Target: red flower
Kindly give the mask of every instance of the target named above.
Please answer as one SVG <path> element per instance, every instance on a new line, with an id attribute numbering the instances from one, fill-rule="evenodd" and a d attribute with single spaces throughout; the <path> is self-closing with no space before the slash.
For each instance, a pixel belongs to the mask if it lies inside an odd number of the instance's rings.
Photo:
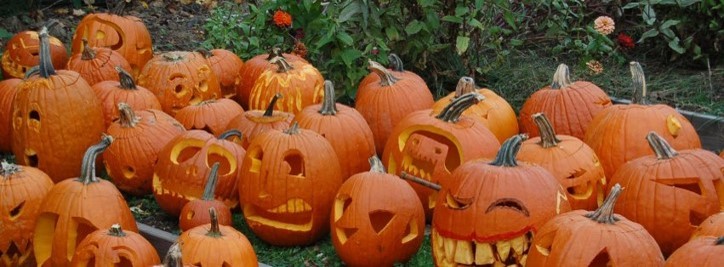
<path id="1" fill-rule="evenodd" d="M 628 35 L 622 32 L 617 36 L 617 41 L 620 46 L 625 49 L 630 49 L 635 47 L 635 44 L 631 36 Z"/>
<path id="2" fill-rule="evenodd" d="M 292 16 L 288 13 L 284 11 L 280 10 L 278 10 L 274 13 L 273 17 L 273 21 L 276 26 L 284 28 L 287 27 L 291 27 L 292 23 Z"/>

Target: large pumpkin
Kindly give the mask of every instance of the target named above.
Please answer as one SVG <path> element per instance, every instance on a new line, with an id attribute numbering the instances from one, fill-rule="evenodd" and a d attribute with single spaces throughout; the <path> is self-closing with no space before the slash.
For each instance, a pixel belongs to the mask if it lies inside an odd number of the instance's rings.
<path id="1" fill-rule="evenodd" d="M 175 117 L 187 130 L 191 130 L 195 129 L 204 130 L 214 135 L 219 135 L 225 131 L 229 123 L 236 117 L 244 113 L 243 108 L 233 100 L 224 98 L 220 98 L 205 101 L 187 106 L 181 109 L 176 113 Z"/>
<path id="2" fill-rule="evenodd" d="M 118 266 L 129 267 L 148 267 L 160 263 L 160 259 L 153 245 L 138 233 L 127 231 L 123 231 L 119 224 L 114 224 L 108 229 L 100 229 L 95 231 L 84 238 L 78 245 L 71 262 L 72 267 Z"/>
<path id="3" fill-rule="evenodd" d="M 252 87 L 249 97 L 248 106 L 250 110 L 266 108 L 268 104 L 266 101 L 278 93 L 284 94 L 284 98 L 277 101 L 274 109 L 295 114 L 299 113 L 305 107 L 311 105 L 321 103 L 323 96 L 323 87 L 324 79 L 321 73 L 311 64 L 301 61 L 288 61 L 283 57 L 276 57 L 268 61 L 276 66 L 261 73 Z"/>
<path id="4" fill-rule="evenodd" d="M 239 196 L 243 203 L 243 213 L 247 223 L 253 232 L 263 240 L 274 245 L 292 246 L 312 244 L 329 231 L 330 214 L 334 201 L 334 197 L 342 182 L 341 172 L 338 159 L 330 143 L 320 135 L 313 131 L 299 128 L 296 122 L 291 128 L 284 131 L 270 130 L 261 134 L 253 140 L 242 163 L 239 184 Z"/>
<path id="5" fill-rule="evenodd" d="M 560 64 L 554 74 L 552 84 L 538 90 L 528 97 L 520 109 L 520 132 L 527 133 L 532 137 L 541 135 L 531 115 L 538 113 L 545 113 L 553 126 L 559 134 L 568 135 L 582 139 L 589 124 L 595 115 L 613 103 L 606 92 L 591 82 L 585 81 L 570 82 L 568 65 Z"/>
<path id="6" fill-rule="evenodd" d="M 256 81 L 263 72 L 272 69 L 273 64 L 269 61 L 274 58 L 281 56 L 288 62 L 300 61 L 305 62 L 307 61 L 302 58 L 293 54 L 282 53 L 281 49 L 277 47 L 272 47 L 268 53 L 255 56 L 245 62 L 242 66 L 240 70 L 241 75 L 239 84 L 237 86 L 237 99 L 244 109 L 248 110 L 249 96 Z"/>
<path id="7" fill-rule="evenodd" d="M 120 115 L 118 107 L 119 103 L 125 103 L 135 110 L 144 110 L 148 109 L 161 110 L 162 107 L 157 97 L 149 90 L 141 86 L 137 86 L 131 75 L 120 67 L 114 68 L 118 74 L 119 80 L 113 80 L 103 81 L 93 85 L 92 88 L 95 93 L 101 102 L 106 127 L 110 126 L 112 122 L 118 119 Z"/>
<path id="8" fill-rule="evenodd" d="M 11 135 L 13 130 L 12 123 L 13 119 L 12 114 L 13 101 L 14 101 L 16 94 L 18 90 L 17 86 L 21 83 L 22 79 L 13 78 L 10 78 L 0 81 L 0 151 L 7 152 L 11 151 L 11 145 L 12 139 Z"/>
<path id="9" fill-rule="evenodd" d="M 724 206 L 724 160 L 708 150 L 694 149 L 675 151 L 661 136 L 652 131 L 647 136 L 648 143 L 655 154 L 638 158 L 623 165 L 611 178 L 611 183 L 619 183 L 628 190 L 622 194 L 616 207 L 616 212 L 644 226 L 658 242 L 664 255 L 669 255 L 688 240 L 697 226 L 710 216 L 721 211 Z"/>
<path id="10" fill-rule="evenodd" d="M 394 175 L 386 173 L 379 158 L 374 156 L 369 159 L 371 167 L 369 171 L 355 174 L 344 182 L 338 191 L 335 200 L 330 223 L 332 228 L 332 241 L 335 249 L 342 260 L 349 266 L 391 266 L 397 262 L 405 262 L 417 252 L 424 238 L 425 217 L 422 205 L 416 195 L 415 191 L 405 182 Z"/>
<path id="11" fill-rule="evenodd" d="M 634 84 L 634 98 L 631 104 L 627 105 L 622 104 L 609 106 L 598 113 L 589 124 L 583 141 L 589 145 L 600 159 L 605 171 L 606 177 L 612 177 L 618 168 L 626 162 L 653 153 L 644 141 L 648 132 L 654 131 L 660 134 L 676 149 L 701 148 L 700 139 L 695 129 L 690 122 L 673 108 L 663 104 L 653 105 L 647 105 L 646 94 L 646 84 L 643 71 L 639 63 L 632 61 L 630 65 Z"/>
<path id="12" fill-rule="evenodd" d="M 494 158 L 501 145 L 495 136 L 479 121 L 468 116 L 463 116 L 463 111 L 479 102 L 484 101 L 482 95 L 473 92 L 455 99 L 439 115 L 433 115 L 432 110 L 428 109 L 413 112 L 398 123 L 391 133 L 383 153 L 383 161 L 387 166 L 389 173 L 397 175 L 407 172 L 432 182 L 444 185 L 450 181 L 452 172 L 460 165 L 470 160 L 482 158 Z M 429 221 L 432 217 L 432 213 L 438 202 L 438 192 L 412 182 L 413 187 L 422 203 Z"/>
<path id="13" fill-rule="evenodd" d="M 120 68 L 126 71 L 131 71 L 131 67 L 127 60 L 120 54 L 109 48 L 100 47 L 98 48 L 93 48 L 87 45 L 87 41 L 83 39 L 84 49 L 80 52 L 75 54 L 68 60 L 67 69 L 78 72 L 90 85 L 94 85 L 99 82 L 109 80 L 120 81 L 115 68 Z"/>
<path id="14" fill-rule="evenodd" d="M 76 177 L 80 174 L 83 151 L 99 140 L 104 129 L 103 116 L 100 103 L 90 86 L 77 72 L 65 70 L 55 71 L 50 58 L 50 43 L 47 29 L 43 28 L 40 33 L 40 64 L 37 73 L 33 73 L 17 86 L 18 91 L 13 102 L 13 122 L 12 149 L 16 160 L 19 164 L 37 167 L 45 172 L 56 182 L 69 178 Z"/>
<path id="15" fill-rule="evenodd" d="M 52 179 L 37 168 L 16 165 L 2 161 L 0 165 L 0 266 L 31 266 L 34 262 L 32 240 L 36 221 L 39 214 L 43 199 L 53 185 Z"/>
<path id="16" fill-rule="evenodd" d="M 724 260 L 724 236 L 706 236 L 688 242 L 674 252 L 667 260 L 665 266 L 670 267 L 686 266 L 709 267 L 713 267 L 720 266 Z"/>
<path id="17" fill-rule="evenodd" d="M 24 31 L 16 34 L 7 42 L 1 59 L 3 76 L 5 79 L 10 78 L 23 78 L 28 70 L 40 63 L 40 53 L 41 47 L 39 33 L 35 31 Z M 62 41 L 52 36 L 48 36 L 49 47 L 48 54 L 53 67 L 57 69 L 64 69 L 68 60 L 68 56 L 66 48 Z"/>
<path id="18" fill-rule="evenodd" d="M 271 99 L 266 109 L 267 110 L 249 110 L 232 118 L 226 128 L 228 130 L 236 129 L 242 133 L 242 146 L 247 149 L 252 140 L 265 131 L 272 129 L 283 130 L 289 128 L 295 117 L 293 113 L 274 110 L 275 105 L 278 99 L 282 98 L 282 94 L 275 94 Z"/>
<path id="19" fill-rule="evenodd" d="M 548 171 L 541 167 L 521 162 L 517 162 L 515 158 L 524 136 L 516 135 L 504 142 L 494 161 L 479 160 L 467 162 L 456 169 L 448 186 L 442 188 L 439 194 L 438 203 L 434 211 L 431 236 L 433 257 L 437 266 L 470 265 L 474 263 L 478 265 L 508 266 L 512 264 L 524 265 L 531 239 L 542 226 L 556 215 L 569 211 L 570 207 L 564 190 L 560 184 Z"/>
<path id="20" fill-rule="evenodd" d="M 251 244 L 248 240 L 245 235 L 230 226 L 220 225 L 214 208 L 209 208 L 210 223 L 198 226 L 184 232 L 179 236 L 178 241 L 180 243 L 184 261 L 194 266 L 245 266 L 253 267 L 258 265 L 257 257 Z"/>
<path id="21" fill-rule="evenodd" d="M 78 245 L 84 238 L 95 230 L 108 228 L 117 223 L 129 231 L 138 232 L 137 226 L 132 213 L 122 195 L 111 182 L 97 177 L 95 165 L 97 156 L 111 144 L 113 137 L 105 135 L 100 143 L 90 146 L 83 157 L 82 172 L 78 178 L 63 180 L 52 187 L 43 201 L 34 231 L 34 252 L 38 266 L 64 267 L 69 265 Z"/>

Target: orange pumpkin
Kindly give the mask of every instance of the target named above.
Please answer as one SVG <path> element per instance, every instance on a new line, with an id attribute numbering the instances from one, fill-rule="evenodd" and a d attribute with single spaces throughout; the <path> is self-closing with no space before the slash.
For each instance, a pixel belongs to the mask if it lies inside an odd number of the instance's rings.
<path id="1" fill-rule="evenodd" d="M 84 48 L 80 53 L 75 54 L 68 60 L 67 69 L 78 72 L 90 85 L 94 85 L 99 82 L 110 80 L 119 81 L 116 69 L 117 67 L 130 72 L 131 67 L 127 60 L 123 56 L 111 49 L 102 47 L 98 48 L 92 48 L 88 45 L 86 40 L 83 40 Z"/>
<path id="2" fill-rule="evenodd" d="M 200 225 L 211 223 L 208 212 L 209 208 L 214 208 L 217 212 L 217 219 L 219 224 L 232 226 L 232 219 L 231 210 L 222 202 L 215 199 L 215 191 L 218 179 L 218 171 L 220 164 L 217 162 L 213 164 L 210 172 L 201 198 L 195 199 L 190 201 L 184 205 L 180 213 L 179 220 L 179 226 L 183 232 Z"/>
<path id="3" fill-rule="evenodd" d="M 17 165 L 3 161 L 0 164 L 0 266 L 29 266 L 34 264 L 33 249 L 33 232 L 43 199 L 53 185 L 52 179 L 37 168 Z"/>
<path id="4" fill-rule="evenodd" d="M 92 86 L 92 88 L 96 95 L 101 101 L 105 123 L 106 127 L 111 126 L 112 122 L 118 119 L 120 115 L 118 107 L 118 104 L 125 103 L 134 109 L 139 110 L 144 110 L 148 109 L 161 110 L 162 108 L 160 103 L 153 92 L 143 87 L 136 85 L 131 75 L 122 68 L 116 67 L 115 69 L 118 74 L 119 81 L 112 80 L 100 82 Z"/>
<path id="5" fill-rule="evenodd" d="M 712 267 L 719 266 L 724 262 L 724 236 L 706 236 L 688 242 L 672 254 L 667 260 L 665 266 L 669 267 L 686 266 Z"/>
<path id="6" fill-rule="evenodd" d="M 207 224 L 198 226 L 182 233 L 179 237 L 178 241 L 181 245 L 184 260 L 194 266 L 258 266 L 257 256 L 251 244 L 244 234 L 229 226 L 219 224 L 217 213 L 214 208 L 209 208 L 208 211 L 211 222 Z"/>
<path id="7" fill-rule="evenodd" d="M 11 152 L 11 145 L 12 123 L 13 119 L 12 114 L 13 101 L 18 90 L 17 86 L 21 83 L 22 79 L 11 78 L 0 81 L 0 151 Z"/>
<path id="8" fill-rule="evenodd" d="M 533 138 L 540 135 L 537 127 L 531 116 L 536 113 L 546 113 L 552 125 L 559 134 L 572 136 L 580 139 L 584 138 L 586 129 L 594 116 L 613 103 L 607 93 L 593 83 L 586 81 L 570 81 L 568 65 L 560 64 L 554 74 L 552 84 L 538 90 L 528 97 L 520 109 L 520 132 L 527 133 Z"/>
<path id="9" fill-rule="evenodd" d="M 724 211 L 717 213 L 710 216 L 701 223 L 696 229 L 693 233 L 690 240 L 696 239 L 696 238 L 704 236 L 724 236 Z"/>
<path id="10" fill-rule="evenodd" d="M 249 97 L 252 89 L 256 81 L 263 72 L 272 69 L 273 64 L 268 61 L 276 57 L 282 57 L 289 62 L 299 61 L 308 62 L 302 58 L 293 54 L 282 53 L 281 49 L 277 47 L 272 47 L 269 53 L 255 56 L 250 59 L 243 64 L 240 70 L 241 75 L 239 84 L 237 86 L 237 99 L 244 109 L 248 110 Z"/>
<path id="11" fill-rule="evenodd" d="M 153 245 L 138 233 L 127 231 L 123 231 L 121 225 L 115 224 L 108 229 L 100 229 L 95 231 L 84 238 L 77 246 L 75 254 L 72 259 L 71 266 L 75 267 L 98 266 L 150 266 L 160 263 L 160 259 Z"/>
<path id="12" fill-rule="evenodd" d="M 18 164 L 36 167 L 44 171 L 56 182 L 69 178 L 76 177 L 80 174 L 83 151 L 99 140 L 104 129 L 103 116 L 100 103 L 90 86 L 76 71 L 60 70 L 56 72 L 52 64 L 50 54 L 50 43 L 47 29 L 43 28 L 40 32 L 40 64 L 37 72 L 33 72 L 22 82 L 17 87 L 17 93 L 13 105 L 13 122 L 12 149 Z"/>
<path id="13" fill-rule="evenodd" d="M 41 59 L 40 54 L 41 47 L 39 33 L 35 31 L 23 31 L 16 34 L 7 42 L 1 59 L 3 76 L 5 78 L 21 78 L 25 77 L 27 71 L 39 64 Z M 59 69 L 64 69 L 68 60 L 68 56 L 66 48 L 62 41 L 52 36 L 48 36 L 49 47 L 48 56 L 54 68 Z"/>
<path id="14" fill-rule="evenodd" d="M 212 70 L 207 60 L 199 52 L 172 51 L 157 55 L 147 62 L 141 71 L 138 80 L 138 84 L 147 88 L 155 94 L 162 105 L 163 111 L 173 116 L 182 108 L 191 105 L 199 103 L 203 101 L 218 98 L 222 96 L 219 82 L 215 74 Z"/>
<path id="15" fill-rule="evenodd" d="M 225 49 L 213 49 L 209 51 L 201 51 L 209 62 L 212 69 L 219 81 L 223 98 L 235 98 L 237 93 L 237 88 L 242 80 L 241 70 L 244 63 L 237 55 L 230 51 Z"/>
<path id="16" fill-rule="evenodd" d="M 509 103 L 490 89 L 484 88 L 477 89 L 473 80 L 469 77 L 462 77 L 459 81 L 456 87 L 455 92 L 451 93 L 435 102 L 432 108 L 434 114 L 438 114 L 453 100 L 461 96 L 472 92 L 476 92 L 482 95 L 485 99 L 465 110 L 463 114 L 479 120 L 494 134 L 501 143 L 519 132 L 518 122 L 515 111 Z"/>
<path id="17" fill-rule="evenodd" d="M 236 117 L 244 113 L 243 108 L 237 103 L 230 99 L 223 98 L 219 99 L 207 100 L 199 103 L 187 106 L 181 109 L 176 113 L 175 117 L 187 130 L 191 130 L 195 129 L 204 130 L 214 135 L 218 135 L 224 132 L 228 124 Z"/>
<path id="18" fill-rule="evenodd" d="M 276 66 L 261 73 L 253 85 L 250 93 L 248 106 L 250 110 L 259 109 L 263 109 L 269 105 L 266 101 L 278 93 L 284 94 L 284 98 L 277 101 L 274 109 L 295 114 L 299 113 L 305 107 L 311 105 L 321 103 L 323 96 L 323 87 L 324 79 L 321 73 L 311 64 L 301 61 L 288 61 L 282 57 L 276 57 L 268 61 Z"/>
<path id="19" fill-rule="evenodd" d="M 241 143 L 244 148 L 248 148 L 252 140 L 265 131 L 272 129 L 283 130 L 288 128 L 295 117 L 294 114 L 273 109 L 278 99 L 282 98 L 282 94 L 277 94 L 272 97 L 266 110 L 249 110 L 232 118 L 226 128 L 228 130 L 236 129 L 242 133 L 242 138 Z"/>

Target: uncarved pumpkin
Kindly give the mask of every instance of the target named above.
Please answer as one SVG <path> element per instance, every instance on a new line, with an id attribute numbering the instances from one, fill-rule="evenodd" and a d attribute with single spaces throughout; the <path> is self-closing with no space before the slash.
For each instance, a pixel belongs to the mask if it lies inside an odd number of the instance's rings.
<path id="1" fill-rule="evenodd" d="M 674 252 L 667 260 L 665 266 L 673 267 L 684 266 L 717 267 L 721 265 L 724 260 L 724 236 L 705 236 L 688 242 Z"/>
<path id="2" fill-rule="evenodd" d="M 118 119 L 120 115 L 118 107 L 119 103 L 124 103 L 136 110 L 144 110 L 148 109 L 161 110 L 162 107 L 157 97 L 149 90 L 141 86 L 137 86 L 132 76 L 122 68 L 116 67 L 115 70 L 119 78 L 119 81 L 113 80 L 99 82 L 91 87 L 101 102 L 106 127 L 110 126 L 112 122 Z"/>
<path id="3" fill-rule="evenodd" d="M 724 236 L 724 211 L 717 213 L 712 215 L 707 218 L 698 226 L 694 232 L 691 237 L 692 240 L 703 236 Z"/>
<path id="4" fill-rule="evenodd" d="M 249 266 L 253 267 L 258 266 L 257 256 L 251 244 L 245 235 L 230 226 L 220 225 L 214 208 L 210 208 L 208 212 L 211 219 L 209 224 L 201 225 L 184 232 L 180 235 L 178 241 L 182 247 L 183 260 L 193 266 Z"/>
<path id="5" fill-rule="evenodd" d="M 179 220 L 179 226 L 183 232 L 200 225 L 211 223 L 211 219 L 208 210 L 213 207 L 217 212 L 218 224 L 232 226 L 232 218 L 231 211 L 227 205 L 223 202 L 215 199 L 215 192 L 218 179 L 218 171 L 220 164 L 217 162 L 213 164 L 210 172 L 202 195 L 200 198 L 191 200 L 184 205 L 180 213 Z"/>
<path id="6" fill-rule="evenodd" d="M 109 48 L 100 47 L 98 48 L 93 48 L 87 45 L 87 41 L 83 39 L 84 47 L 82 52 L 75 54 L 68 60 L 67 67 L 68 70 L 72 70 L 77 72 L 92 86 L 99 82 L 108 80 L 119 81 L 119 76 L 117 75 L 116 66 L 126 71 L 131 71 L 131 67 L 127 60 L 119 53 Z"/>

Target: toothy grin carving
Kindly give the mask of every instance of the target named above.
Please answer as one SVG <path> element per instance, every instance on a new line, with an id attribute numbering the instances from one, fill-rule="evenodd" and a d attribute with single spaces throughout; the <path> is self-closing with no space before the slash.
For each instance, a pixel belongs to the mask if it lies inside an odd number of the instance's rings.
<path id="1" fill-rule="evenodd" d="M 251 204 L 245 204 L 243 209 L 247 220 L 250 223 L 255 223 L 285 230 L 303 232 L 311 231 L 313 221 L 311 205 L 299 198 L 289 199 L 286 203 L 270 209 L 262 210 L 258 206 Z"/>
<path id="2" fill-rule="evenodd" d="M 486 243 L 475 241 L 457 240 L 452 238 L 444 237 L 434 228 L 432 234 L 433 255 L 435 256 L 436 266 L 489 266 L 493 267 L 502 266 L 525 266 L 529 249 L 533 235 L 532 231 L 521 235 L 507 240 L 503 240 L 492 243 Z"/>

